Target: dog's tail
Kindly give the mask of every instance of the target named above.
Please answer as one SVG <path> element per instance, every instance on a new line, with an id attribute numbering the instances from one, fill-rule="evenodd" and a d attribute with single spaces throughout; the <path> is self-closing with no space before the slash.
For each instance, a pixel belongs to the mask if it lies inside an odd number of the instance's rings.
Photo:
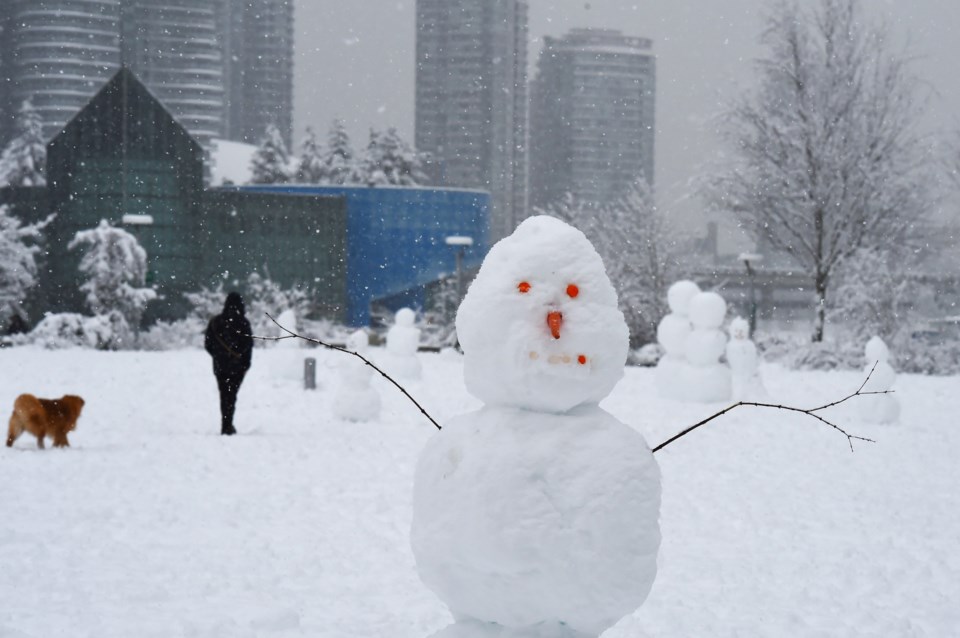
<path id="1" fill-rule="evenodd" d="M 12 447 L 17 438 L 21 435 L 24 429 L 21 419 L 21 417 L 15 407 L 9 421 L 8 436 L 6 442 L 6 447 Z"/>

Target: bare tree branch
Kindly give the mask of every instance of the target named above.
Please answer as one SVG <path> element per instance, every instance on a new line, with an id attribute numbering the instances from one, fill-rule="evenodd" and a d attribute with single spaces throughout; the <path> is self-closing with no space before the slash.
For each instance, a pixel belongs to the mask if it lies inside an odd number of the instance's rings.
<path id="1" fill-rule="evenodd" d="M 816 413 L 843 403 L 857 396 L 861 396 L 892 393 L 892 390 L 862 392 L 876 368 L 877 361 L 861 385 L 855 392 L 840 399 L 817 407 L 806 409 L 776 404 L 758 402 L 740 401 L 694 424 L 653 448 L 651 452 L 655 453 L 675 441 L 689 433 L 740 406 L 748 406 L 770 408 L 805 414 L 814 418 L 843 434 L 847 439 L 852 453 L 853 451 L 853 439 L 868 442 L 875 442 L 874 439 L 853 435 Z"/>
<path id="2" fill-rule="evenodd" d="M 357 357 L 366 365 L 372 368 L 404 394 L 438 430 L 442 429 L 438 422 L 409 394 L 407 390 L 385 372 L 369 360 L 359 353 L 337 345 L 327 343 L 319 339 L 298 334 L 279 324 L 275 318 L 268 313 L 265 313 L 275 325 L 288 334 L 275 337 L 266 337 L 251 335 L 254 339 L 265 341 L 278 341 L 286 339 L 296 338 Z"/>

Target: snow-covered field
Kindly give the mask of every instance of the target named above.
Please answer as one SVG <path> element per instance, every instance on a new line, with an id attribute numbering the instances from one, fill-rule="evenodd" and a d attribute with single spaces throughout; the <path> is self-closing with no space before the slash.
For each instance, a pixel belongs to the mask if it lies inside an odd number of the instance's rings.
<path id="1" fill-rule="evenodd" d="M 0 637 L 260 637 L 277 636 L 422 638 L 450 622 L 444 607 L 418 580 L 409 544 L 413 464 L 434 428 L 400 393 L 378 380 L 384 408 L 379 423 L 354 424 L 330 416 L 340 354 L 317 350 L 259 350 L 239 397 L 236 438 L 220 437 L 215 384 L 205 352 L 116 353 L 0 349 L 0 405 L 4 419 L 18 392 L 54 397 L 73 392 L 88 400 L 70 449 L 38 451 L 28 433 L 0 457 Z M 895 387 L 902 406 L 901 425 L 884 427 L 858 423 L 855 400 L 832 411 L 832 418 L 855 433 L 877 439 L 850 451 L 843 436 L 805 416 L 746 408 L 736 410 L 656 454 L 663 473 L 662 544 L 658 577 L 644 607 L 604 635 L 621 637 L 820 636 L 946 637 L 960 635 L 960 440 L 960 379 L 903 376 Z M 655 444 L 723 406 L 685 405 L 657 398 L 650 369 L 631 369 L 603 406 Z M 465 392 L 458 354 L 421 355 L 425 377 L 408 388 L 440 422 L 480 404 Z M 772 399 L 805 407 L 852 393 L 863 379 L 856 373 L 797 373 L 770 366 L 762 369 Z M 319 391 L 303 391 L 298 379 L 304 355 L 318 357 Z"/>

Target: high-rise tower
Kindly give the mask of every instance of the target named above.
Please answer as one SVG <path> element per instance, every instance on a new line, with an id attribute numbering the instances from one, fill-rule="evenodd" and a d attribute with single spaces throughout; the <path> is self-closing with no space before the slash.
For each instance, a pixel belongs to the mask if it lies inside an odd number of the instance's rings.
<path id="1" fill-rule="evenodd" d="M 42 119 L 44 135 L 49 138 L 58 132 L 116 71 L 120 62 L 120 40 L 119 36 L 120 0 L 0 0 L 0 67 L 2 123 L 0 137 L 5 141 L 11 130 L 13 118 L 23 100 L 31 99 Z"/>
<path id="2" fill-rule="evenodd" d="M 123 61 L 191 134 L 201 145 L 208 146 L 211 139 L 222 136 L 224 113 L 223 78 L 224 67 L 218 35 L 217 10 L 219 0 L 123 0 L 122 45 Z"/>
<path id="3" fill-rule="evenodd" d="M 614 29 L 574 29 L 561 38 L 546 37 L 538 62 L 538 73 L 531 87 L 530 184 L 531 206 L 545 206 L 561 198 L 568 192 L 584 203 L 602 205 L 621 195 L 631 183 L 642 177 L 652 185 L 654 177 L 655 58 L 648 39 L 626 36 Z"/>
<path id="4" fill-rule="evenodd" d="M 440 185 L 484 188 L 491 192 L 491 239 L 497 239 L 510 233 L 526 214 L 526 103 L 528 8 L 527 0 L 417 0 L 416 88 L 415 138 L 417 149 L 430 154 L 431 178 Z"/>
<path id="5" fill-rule="evenodd" d="M 268 124 L 276 124 L 289 146 L 292 134 L 293 76 L 293 0 L 248 0 L 241 2 L 223 1 L 220 17 L 225 67 L 224 79 L 226 99 L 224 138 L 254 144 L 260 143 Z"/>

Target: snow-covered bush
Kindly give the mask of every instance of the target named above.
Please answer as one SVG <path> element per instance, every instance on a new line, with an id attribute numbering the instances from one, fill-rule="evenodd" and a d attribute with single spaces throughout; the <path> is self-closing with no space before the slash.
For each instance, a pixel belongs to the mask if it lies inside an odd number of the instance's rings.
<path id="1" fill-rule="evenodd" d="M 156 298 L 156 291 L 151 287 L 146 287 L 147 255 L 134 236 L 122 229 L 114 227 L 104 218 L 96 228 L 78 232 L 68 246 L 71 250 L 80 247 L 87 247 L 81 259 L 79 269 L 88 279 L 79 287 L 86 295 L 86 304 L 94 315 L 110 316 L 109 323 L 115 327 L 115 344 L 132 347 L 132 342 L 139 330 L 141 318 L 148 302 Z"/>
<path id="2" fill-rule="evenodd" d="M 175 350 L 189 348 L 199 348 L 203 346 L 204 333 L 207 323 L 194 316 L 171 322 L 159 321 L 148 329 L 140 333 L 138 344 L 139 349 L 151 351 Z"/>
<path id="3" fill-rule="evenodd" d="M 280 335 L 280 330 L 267 314 L 276 319 L 284 310 L 293 310 L 297 317 L 302 317 L 308 314 L 309 295 L 306 290 L 298 288 L 283 289 L 280 285 L 268 278 L 255 272 L 250 274 L 247 278 L 244 297 L 247 318 L 250 322 L 254 335 L 271 337 Z M 258 341 L 261 345 L 267 342 Z"/>
<path id="4" fill-rule="evenodd" d="M 44 176 L 46 164 L 46 144 L 43 136 L 41 116 L 27 99 L 22 104 L 15 121 L 16 130 L 14 136 L 0 154 L 0 186 L 44 186 L 46 182 Z"/>
<path id="5" fill-rule="evenodd" d="M 15 345 L 32 344 L 49 349 L 61 349 L 74 347 L 93 348 L 101 350 L 115 350 L 128 343 L 124 340 L 129 338 L 129 330 L 122 316 L 116 313 L 91 317 L 75 313 L 49 313 L 34 328 L 31 332 L 10 337 L 9 341 Z"/>
<path id="6" fill-rule="evenodd" d="M 42 222 L 25 225 L 11 214 L 7 206 L 0 206 L 0 321 L 5 325 L 14 314 L 24 317 L 23 303 L 29 290 L 36 285 L 37 268 L 36 257 L 41 248 L 36 244 L 40 240 L 42 229 L 53 219 L 52 215 Z"/>

